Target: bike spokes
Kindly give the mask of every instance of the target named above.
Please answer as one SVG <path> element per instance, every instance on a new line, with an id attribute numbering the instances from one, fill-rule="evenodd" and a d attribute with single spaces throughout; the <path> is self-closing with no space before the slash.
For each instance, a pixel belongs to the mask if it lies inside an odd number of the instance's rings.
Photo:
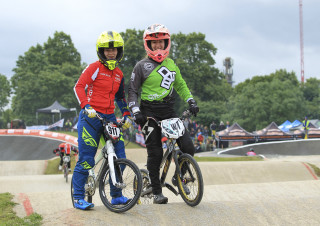
<path id="1" fill-rule="evenodd" d="M 153 196 L 152 192 L 151 183 L 149 176 L 148 170 L 144 169 L 140 169 L 141 174 L 142 178 L 142 190 L 140 199 L 140 203 L 138 204 L 152 204 L 153 202 Z"/>
<path id="2" fill-rule="evenodd" d="M 116 186 L 114 186 L 110 178 L 110 172 L 109 167 L 104 168 L 102 172 L 102 176 L 99 182 L 99 191 L 101 199 L 104 205 L 110 210 L 114 212 L 123 212 L 128 210 L 134 206 L 137 202 L 141 193 L 142 183 L 141 175 L 138 168 L 130 160 L 126 159 L 118 159 L 114 161 L 114 165 L 116 177 Z"/>
<path id="3" fill-rule="evenodd" d="M 179 192 L 181 196 L 186 203 L 191 206 L 195 206 L 199 204 L 201 201 L 203 194 L 203 190 L 204 188 L 202 175 L 199 167 L 197 163 L 192 157 L 192 156 L 185 154 L 184 154 L 180 156 L 179 161 L 179 166 L 181 170 L 182 174 L 182 178 L 181 179 L 178 175 L 177 177 L 178 185 Z"/>

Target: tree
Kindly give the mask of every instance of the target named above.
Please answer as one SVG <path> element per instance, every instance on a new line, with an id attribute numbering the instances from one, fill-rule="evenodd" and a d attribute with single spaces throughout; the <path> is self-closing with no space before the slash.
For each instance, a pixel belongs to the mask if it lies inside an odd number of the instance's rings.
<path id="1" fill-rule="evenodd" d="M 35 123 L 35 113 L 38 108 L 43 108 L 48 106 L 57 100 L 64 106 L 72 108 L 71 107 L 79 106 L 76 99 L 72 88 L 80 75 L 85 65 L 86 64 L 81 65 L 80 59 L 80 55 L 75 49 L 70 37 L 62 32 L 55 32 L 53 39 L 49 37 L 48 42 L 42 46 L 38 43 L 36 47 L 31 47 L 23 56 L 19 56 L 17 63 L 17 67 L 12 70 L 16 73 L 11 78 L 15 95 L 12 100 L 12 108 L 16 115 L 21 118 L 24 119 L 27 124 L 31 123 Z M 41 115 L 40 118 L 44 121 L 50 120 L 49 115 Z"/>
<path id="2" fill-rule="evenodd" d="M 292 73 L 284 74 L 284 70 L 280 70 L 269 76 L 265 76 L 259 79 L 255 77 L 251 80 L 247 80 L 243 84 L 239 84 L 240 88 L 236 87 L 234 95 L 230 97 L 227 106 L 228 113 L 223 116 L 230 121 L 239 123 L 244 128 L 249 131 L 252 131 L 262 129 L 273 121 L 279 124 L 287 120 L 293 120 L 302 118 L 305 108 L 303 94 L 300 88 L 293 78 Z"/>
<path id="3" fill-rule="evenodd" d="M 311 119 L 313 118 L 317 119 L 320 118 L 320 80 L 319 80 L 315 78 L 311 78 L 307 79 L 305 84 L 302 87 L 303 94 L 305 99 L 305 103 L 307 107 L 307 110 L 305 114 L 307 116 Z"/>
<path id="4" fill-rule="evenodd" d="M 123 38 L 125 43 L 124 46 L 124 56 L 122 61 L 121 62 L 120 67 L 123 72 L 125 79 L 125 86 L 128 87 L 132 72 L 135 65 L 135 64 L 146 56 L 146 53 L 144 48 L 143 35 L 143 30 L 128 29 L 124 32 L 120 33 Z"/>
<path id="5" fill-rule="evenodd" d="M 75 48 L 70 36 L 66 34 L 63 32 L 58 32 L 56 31 L 53 38 L 49 37 L 47 43 L 44 43 L 44 47 L 43 48 L 48 60 L 48 63 L 52 65 L 61 65 L 65 63 L 66 62 L 70 63 L 72 65 L 80 67 L 81 65 L 81 57 L 79 52 Z"/>
<path id="6" fill-rule="evenodd" d="M 214 67 L 215 61 L 213 58 L 217 50 L 212 43 L 206 42 L 204 34 L 195 32 L 187 35 L 180 33 L 171 35 L 172 39 L 172 43 L 171 54 L 176 63 L 179 67 L 182 75 L 194 97 L 200 107 L 200 112 L 197 121 L 207 125 L 211 123 L 214 120 L 218 121 L 224 111 L 225 113 L 225 104 L 228 98 L 232 93 L 232 88 L 226 81 L 223 74 L 218 69 Z M 178 99 L 176 108 L 179 113 L 187 106 L 179 99 Z"/>
<path id="7" fill-rule="evenodd" d="M 5 75 L 0 74 L 0 112 L 3 112 L 4 108 L 9 102 L 10 93 L 11 93 L 10 87 L 10 83 L 7 79 Z"/>

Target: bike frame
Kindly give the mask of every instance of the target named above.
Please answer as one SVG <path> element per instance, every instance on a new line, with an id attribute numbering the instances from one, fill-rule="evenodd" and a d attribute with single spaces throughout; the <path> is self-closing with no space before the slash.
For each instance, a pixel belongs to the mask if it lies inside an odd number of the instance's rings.
<path id="1" fill-rule="evenodd" d="M 175 147 L 177 139 L 173 138 L 168 138 L 168 144 L 167 149 L 161 161 L 160 168 L 160 169 L 163 167 L 162 173 L 160 179 L 160 183 L 162 187 L 166 187 L 176 195 L 179 195 L 179 193 L 174 187 L 169 184 L 165 182 L 166 177 L 168 173 L 168 170 L 172 161 L 172 159 L 174 159 L 175 165 L 176 170 L 174 174 L 178 174 L 180 178 L 181 176 L 182 178 L 180 167 L 179 169 L 178 156 L 179 155 L 184 153 L 178 148 L 177 150 Z M 151 119 L 156 122 L 159 127 L 161 123 L 152 117 L 148 117 L 146 118 Z M 149 190 L 142 192 L 141 196 L 150 193 L 151 190 L 147 189 Z M 186 116 L 190 113 L 186 112 L 185 114 Z"/>
<path id="2" fill-rule="evenodd" d="M 173 158 L 176 166 L 176 171 L 181 177 L 181 172 L 178 163 L 178 155 L 182 153 L 180 149 L 175 149 L 176 139 L 170 138 L 168 140 L 168 147 L 162 159 L 162 161 L 160 167 L 161 169 L 163 165 L 164 165 L 160 181 L 163 186 L 165 183 L 164 184 L 168 171 Z"/>
<path id="3" fill-rule="evenodd" d="M 103 136 L 106 143 L 99 154 L 95 159 L 95 166 L 89 170 L 89 176 L 92 176 L 94 180 L 94 189 L 98 186 L 98 180 L 99 182 L 101 176 L 101 172 L 106 165 L 109 165 L 111 180 L 114 186 L 118 188 L 124 188 L 125 184 L 118 182 L 117 183 L 114 163 L 114 159 L 117 159 L 116 152 L 115 154 L 113 143 L 114 142 L 108 133 L 103 133 Z M 105 126 L 106 120 L 97 113 L 96 115 L 98 119 L 102 122 L 103 126 Z M 97 166 L 102 160 L 102 163 L 97 174 L 96 176 L 95 174 L 95 170 Z M 90 186 L 89 184 L 85 184 L 87 185 L 86 190 L 91 189 L 87 186 Z"/>

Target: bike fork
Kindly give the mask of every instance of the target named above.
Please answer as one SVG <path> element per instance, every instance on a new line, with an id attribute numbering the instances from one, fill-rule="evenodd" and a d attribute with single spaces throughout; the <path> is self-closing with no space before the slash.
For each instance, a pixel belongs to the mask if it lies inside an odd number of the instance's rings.
<path id="1" fill-rule="evenodd" d="M 114 150 L 114 147 L 111 141 L 109 139 L 106 144 L 108 157 L 108 161 L 110 173 L 111 179 L 114 186 L 118 188 L 123 188 L 126 186 L 123 183 L 119 182 L 117 182 L 116 177 L 115 167 L 114 163 L 114 159 L 117 159 L 117 157 Z M 119 173 L 121 174 L 121 168 Z"/>

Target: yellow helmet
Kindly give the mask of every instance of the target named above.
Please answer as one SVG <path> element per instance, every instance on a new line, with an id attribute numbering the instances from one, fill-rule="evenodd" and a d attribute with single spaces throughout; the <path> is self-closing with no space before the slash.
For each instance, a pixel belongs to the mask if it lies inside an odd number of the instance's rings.
<path id="1" fill-rule="evenodd" d="M 96 49 L 98 57 L 101 63 L 102 63 L 108 68 L 111 70 L 114 70 L 122 59 L 123 58 L 124 42 L 120 34 L 114 31 L 104 31 L 106 32 L 102 32 L 98 38 L 96 45 Z M 104 54 L 104 48 L 117 48 L 118 52 L 115 60 L 107 60 Z"/>

